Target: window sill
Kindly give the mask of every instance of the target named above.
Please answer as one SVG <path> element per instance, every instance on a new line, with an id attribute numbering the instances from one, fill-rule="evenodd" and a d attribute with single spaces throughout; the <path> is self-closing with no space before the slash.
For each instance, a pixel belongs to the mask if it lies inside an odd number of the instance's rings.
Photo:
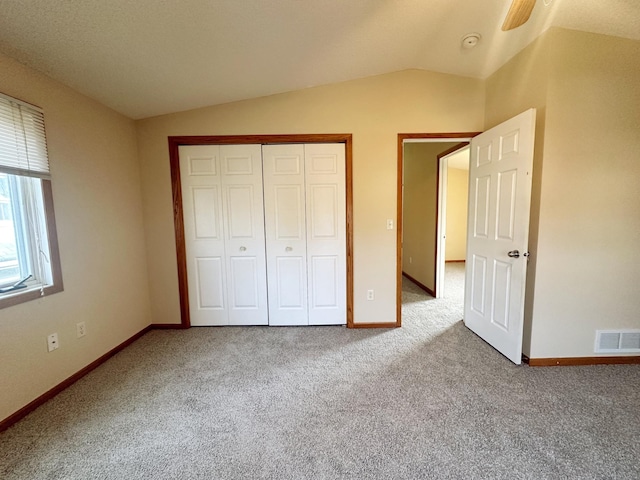
<path id="1" fill-rule="evenodd" d="M 59 284 L 49 285 L 44 288 L 44 294 L 42 294 L 40 286 L 36 286 L 25 289 L 0 294 L 0 309 L 1 309 L 39 299 L 64 290 L 61 281 Z"/>

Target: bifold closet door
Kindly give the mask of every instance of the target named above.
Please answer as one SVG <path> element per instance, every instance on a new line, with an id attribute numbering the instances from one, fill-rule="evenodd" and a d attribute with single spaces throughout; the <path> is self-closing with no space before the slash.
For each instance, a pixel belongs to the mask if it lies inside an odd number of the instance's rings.
<path id="1" fill-rule="evenodd" d="M 345 180 L 345 148 L 343 144 L 307 144 L 303 145 L 263 145 L 263 169 L 265 204 L 265 221 L 270 325 L 342 325 L 346 323 L 346 203 Z"/>
<path id="2" fill-rule="evenodd" d="M 261 151 L 261 145 L 238 145 L 206 146 L 180 146 L 180 165 L 189 292 L 191 325 L 268 325 L 266 289 L 266 263 L 264 245 L 264 226 Z"/>
<path id="3" fill-rule="evenodd" d="M 346 223 L 345 148 L 344 144 L 305 144 L 305 179 L 306 209 L 308 297 L 309 325 L 346 325 Z"/>
<path id="4" fill-rule="evenodd" d="M 269 311 L 269 324 L 277 326 L 296 325 L 308 325 L 306 228 L 305 217 L 305 167 L 304 144 L 288 144 L 286 145 L 264 145 L 262 149 L 263 153 L 263 166 L 266 244 Z"/>

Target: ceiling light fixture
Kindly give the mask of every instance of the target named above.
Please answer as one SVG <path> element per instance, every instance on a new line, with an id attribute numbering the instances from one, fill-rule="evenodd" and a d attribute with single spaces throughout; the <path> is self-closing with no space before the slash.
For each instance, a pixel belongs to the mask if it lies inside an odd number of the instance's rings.
<path id="1" fill-rule="evenodd" d="M 478 33 L 469 33 L 462 38 L 462 47 L 466 49 L 470 49 L 475 47 L 479 42 L 482 36 Z"/>

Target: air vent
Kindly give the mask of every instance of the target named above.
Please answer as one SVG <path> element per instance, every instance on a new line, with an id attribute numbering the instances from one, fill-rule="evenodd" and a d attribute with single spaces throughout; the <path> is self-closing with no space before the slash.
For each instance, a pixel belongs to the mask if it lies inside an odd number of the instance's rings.
<path id="1" fill-rule="evenodd" d="M 596 332 L 595 353 L 640 353 L 640 330 L 597 330 Z"/>

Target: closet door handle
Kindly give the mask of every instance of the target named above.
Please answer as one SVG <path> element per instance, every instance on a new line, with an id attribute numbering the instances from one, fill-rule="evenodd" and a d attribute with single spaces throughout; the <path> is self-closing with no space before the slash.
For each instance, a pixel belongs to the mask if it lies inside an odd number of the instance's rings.
<path id="1" fill-rule="evenodd" d="M 289 246 L 285 248 L 285 251 L 290 252 L 294 249 L 293 248 Z"/>
<path id="2" fill-rule="evenodd" d="M 242 252 L 246 251 L 246 247 L 242 246 L 241 246 L 239 250 Z"/>

